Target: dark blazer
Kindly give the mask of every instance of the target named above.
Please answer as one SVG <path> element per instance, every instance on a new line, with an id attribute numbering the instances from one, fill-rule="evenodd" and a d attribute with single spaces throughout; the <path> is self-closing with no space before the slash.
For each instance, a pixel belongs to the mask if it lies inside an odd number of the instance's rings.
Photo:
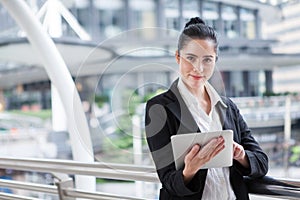
<path id="1" fill-rule="evenodd" d="M 147 140 L 156 168 L 159 177 L 162 185 L 160 192 L 160 199 L 164 200 L 168 199 L 177 200 L 201 200 L 207 174 L 207 169 L 203 169 L 199 170 L 189 184 L 185 185 L 183 179 L 182 170 L 176 170 L 170 140 L 171 135 L 195 132 L 201 132 L 180 94 L 177 88 L 178 79 L 172 85 L 168 91 L 153 98 L 148 101 L 146 107 L 145 124 Z M 223 102 L 227 105 L 227 108 L 222 107 L 220 102 L 216 105 L 216 109 L 221 109 L 222 116 L 223 130 L 230 129 L 234 131 L 234 141 L 240 144 L 244 147 L 246 153 L 249 160 L 250 168 L 246 169 L 234 159 L 233 164 L 230 168 L 230 181 L 234 192 L 238 200 L 249 200 L 247 188 L 243 180 L 243 176 L 248 176 L 254 178 L 264 176 L 268 170 L 268 159 L 266 155 L 252 136 L 250 130 L 240 114 L 236 105 L 228 98 L 222 97 Z"/>

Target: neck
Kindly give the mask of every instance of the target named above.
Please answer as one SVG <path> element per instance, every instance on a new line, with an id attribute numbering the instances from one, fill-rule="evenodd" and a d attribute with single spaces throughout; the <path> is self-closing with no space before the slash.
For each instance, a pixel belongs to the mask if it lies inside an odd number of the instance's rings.
<path id="1" fill-rule="evenodd" d="M 208 93 L 204 85 L 200 85 L 202 86 L 196 89 L 192 88 L 189 88 L 188 86 L 189 91 L 196 97 L 199 103 L 199 104 L 206 113 L 209 114 L 211 110 L 211 101 Z"/>
<path id="2" fill-rule="evenodd" d="M 197 88 L 192 88 L 185 84 L 189 91 L 198 99 L 204 99 L 206 95 L 207 97 L 208 95 L 208 93 L 207 92 L 204 84 Z"/>

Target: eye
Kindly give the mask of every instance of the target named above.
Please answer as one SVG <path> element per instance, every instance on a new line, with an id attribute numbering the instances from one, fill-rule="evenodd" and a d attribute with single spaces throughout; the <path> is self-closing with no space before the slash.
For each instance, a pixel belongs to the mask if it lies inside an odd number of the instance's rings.
<path id="1" fill-rule="evenodd" d="M 195 61 L 195 57 L 191 56 L 188 56 L 186 59 L 191 62 L 194 62 Z"/>
<path id="2" fill-rule="evenodd" d="M 210 64 L 213 63 L 213 59 L 209 58 L 206 58 L 202 61 L 206 64 Z"/>

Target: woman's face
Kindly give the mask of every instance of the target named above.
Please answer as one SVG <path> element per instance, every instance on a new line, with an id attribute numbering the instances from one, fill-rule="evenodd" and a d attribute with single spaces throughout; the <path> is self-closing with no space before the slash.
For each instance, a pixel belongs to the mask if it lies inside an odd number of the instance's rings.
<path id="1" fill-rule="evenodd" d="M 200 86 L 204 86 L 205 82 L 210 79 L 214 71 L 215 64 L 216 60 L 216 55 L 214 43 L 212 40 L 193 39 L 186 44 L 180 52 L 176 52 L 176 60 L 179 65 L 180 73 L 182 79 L 189 89 L 199 89 Z"/>

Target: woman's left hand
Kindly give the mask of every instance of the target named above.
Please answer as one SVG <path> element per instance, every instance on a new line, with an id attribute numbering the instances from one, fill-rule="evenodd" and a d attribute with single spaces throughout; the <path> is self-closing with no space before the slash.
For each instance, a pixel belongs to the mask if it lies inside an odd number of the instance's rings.
<path id="1" fill-rule="evenodd" d="M 246 168 L 250 167 L 249 166 L 249 164 L 247 156 L 243 147 L 243 146 L 235 142 L 233 142 L 233 159 L 235 159 L 236 160 Z"/>

